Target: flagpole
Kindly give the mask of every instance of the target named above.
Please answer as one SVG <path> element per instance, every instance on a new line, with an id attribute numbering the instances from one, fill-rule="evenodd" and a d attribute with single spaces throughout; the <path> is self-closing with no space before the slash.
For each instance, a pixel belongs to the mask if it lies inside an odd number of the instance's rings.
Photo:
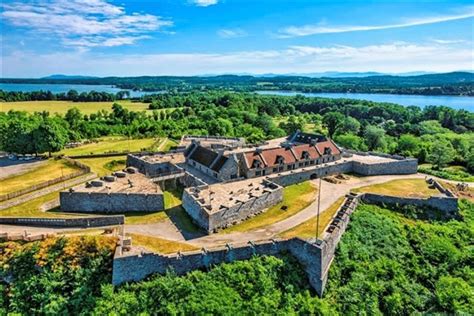
<path id="1" fill-rule="evenodd" d="M 319 235 L 319 231 L 320 213 L 320 204 L 321 192 L 322 186 L 321 188 L 322 183 L 321 176 L 319 179 L 318 195 L 318 199 L 317 216 L 316 234 L 316 240 L 318 239 Z"/>

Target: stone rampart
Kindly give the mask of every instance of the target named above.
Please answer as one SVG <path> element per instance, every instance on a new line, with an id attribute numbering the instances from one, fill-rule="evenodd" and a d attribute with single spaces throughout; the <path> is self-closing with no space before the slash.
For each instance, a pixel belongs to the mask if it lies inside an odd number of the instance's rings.
<path id="1" fill-rule="evenodd" d="M 36 218 L 14 217 L 0 217 L 0 224 L 9 225 L 31 226 L 50 227 L 99 227 L 106 226 L 119 225 L 124 224 L 124 215 L 118 215 L 116 216 L 106 216 L 90 217 L 68 218 Z"/>
<path id="2" fill-rule="evenodd" d="M 310 284 L 314 287 L 318 294 L 322 295 L 324 286 L 320 277 L 321 273 L 321 248 L 317 245 L 297 238 L 286 240 L 279 240 L 265 241 L 233 246 L 231 245 L 206 250 L 181 253 L 169 255 L 164 255 L 152 253 L 134 254 L 121 253 L 119 246 L 116 251 L 113 263 L 113 276 L 112 281 L 115 286 L 126 282 L 141 280 L 154 273 L 158 273 L 162 274 L 170 269 L 181 275 L 196 269 L 208 269 L 215 265 L 226 262 L 232 262 L 236 260 L 245 260 L 250 258 L 255 255 L 266 255 L 279 256 L 285 253 L 289 253 L 297 258 L 307 272 Z"/>
<path id="3" fill-rule="evenodd" d="M 110 213 L 135 212 L 151 212 L 165 209 L 164 208 L 164 201 L 162 193 L 122 193 L 86 192 L 64 192 L 60 192 L 60 199 L 61 211 L 66 212 L 76 212 L 93 213 L 97 212 Z"/>
<path id="4" fill-rule="evenodd" d="M 458 216 L 458 199 L 453 197 L 443 196 L 433 196 L 426 198 L 420 198 L 398 197 L 393 196 L 381 195 L 369 193 L 364 193 L 359 197 L 365 202 L 371 204 L 376 204 L 381 205 L 385 204 L 394 205 L 401 205 L 399 206 L 411 205 L 419 207 L 425 207 L 437 210 L 442 212 L 446 218 L 450 218 Z"/>
<path id="5" fill-rule="evenodd" d="M 399 159 L 395 160 L 386 162 L 374 163 L 365 163 L 357 161 L 353 161 L 353 168 L 352 172 L 356 173 L 360 175 L 369 176 L 378 175 L 401 174 L 413 174 L 417 173 L 418 163 L 417 159 Z"/>

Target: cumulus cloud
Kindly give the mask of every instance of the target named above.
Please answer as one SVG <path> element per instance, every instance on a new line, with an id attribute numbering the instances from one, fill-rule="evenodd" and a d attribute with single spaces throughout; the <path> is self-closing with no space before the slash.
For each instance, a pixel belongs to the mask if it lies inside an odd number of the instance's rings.
<path id="1" fill-rule="evenodd" d="M 332 26 L 322 23 L 314 25 L 290 26 L 283 28 L 278 31 L 278 37 L 283 38 L 298 37 L 319 34 L 324 34 L 341 33 L 363 31 L 383 30 L 388 29 L 402 28 L 423 25 L 439 23 L 470 18 L 474 17 L 474 7 L 468 7 L 463 10 L 463 12 L 456 14 L 408 19 L 399 23 L 367 26 L 368 25 L 338 25 Z"/>
<path id="2" fill-rule="evenodd" d="M 416 71 L 444 72 L 471 68 L 473 58 L 472 43 L 463 47 L 452 47 L 431 42 L 423 44 L 396 42 L 383 44 L 362 46 L 292 46 L 279 50 L 239 51 L 227 53 L 210 53 L 206 54 L 188 53 L 178 53 L 131 55 L 103 55 L 90 52 L 80 53 L 30 54 L 24 51 L 18 51 L 1 59 L 4 77 L 36 77 L 56 73 L 64 73 L 68 74 L 83 73 L 100 76 L 115 75 L 119 76 L 158 75 L 193 75 L 213 73 L 302 73 L 332 71 L 373 71 L 394 73 Z"/>
<path id="3" fill-rule="evenodd" d="M 114 46 L 132 44 L 140 39 L 147 38 L 146 34 L 173 25 L 172 21 L 167 20 L 155 15 L 135 13 L 126 13 L 125 8 L 110 3 L 104 0 L 51 0 L 41 1 L 32 0 L 21 2 L 13 2 L 2 6 L 3 11 L 1 15 L 4 21 L 16 27 L 24 28 L 37 33 L 59 39 L 66 45 L 79 47 Z"/>
<path id="4" fill-rule="evenodd" d="M 205 7 L 213 5 L 216 5 L 218 2 L 218 0 L 191 0 L 191 3 L 197 5 L 195 6 Z"/>
<path id="5" fill-rule="evenodd" d="M 221 29 L 217 31 L 217 33 L 219 37 L 227 39 L 234 38 L 244 37 L 248 35 L 244 30 L 240 29 L 236 28 L 238 29 Z"/>

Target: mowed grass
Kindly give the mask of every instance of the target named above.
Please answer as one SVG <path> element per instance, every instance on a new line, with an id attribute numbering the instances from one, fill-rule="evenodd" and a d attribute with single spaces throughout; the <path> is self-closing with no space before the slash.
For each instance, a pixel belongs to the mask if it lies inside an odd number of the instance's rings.
<path id="1" fill-rule="evenodd" d="M 308 238 L 315 238 L 316 234 L 317 217 L 315 216 L 305 222 L 298 225 L 293 228 L 282 233 L 279 236 L 283 238 L 289 238 L 298 237 L 307 239 Z M 319 228 L 319 236 L 321 236 L 335 214 L 344 201 L 344 197 L 341 197 L 327 209 L 323 211 L 320 215 Z"/>
<path id="2" fill-rule="evenodd" d="M 64 149 L 57 154 L 60 154 L 70 156 L 84 155 L 95 154 L 100 154 L 114 152 L 124 152 L 128 151 L 133 152 L 144 150 L 152 150 L 155 146 L 157 147 L 161 146 L 165 139 L 148 138 L 140 139 L 129 139 L 121 137 L 110 137 L 108 138 L 102 138 L 96 143 L 85 144 L 74 148 L 70 148 Z"/>
<path id="3" fill-rule="evenodd" d="M 126 156 L 125 155 L 121 156 L 110 157 L 92 158 L 82 158 L 76 160 L 90 167 L 92 172 L 96 174 L 100 177 L 110 174 L 115 171 L 121 170 L 125 168 Z"/>
<path id="4" fill-rule="evenodd" d="M 70 109 L 76 107 L 84 114 L 89 114 L 96 113 L 101 110 L 106 110 L 110 112 L 112 111 L 112 106 L 114 103 L 118 103 L 130 111 L 147 111 L 149 103 L 133 102 L 129 100 L 119 100 L 121 101 L 99 102 L 83 102 L 61 101 L 32 101 L 10 102 L 0 102 L 0 108 L 2 112 L 7 112 L 11 110 L 31 112 L 29 113 L 46 111 L 52 114 L 54 113 L 65 114 Z"/>
<path id="5" fill-rule="evenodd" d="M 399 180 L 395 180 L 384 183 L 372 185 L 355 189 L 352 191 L 358 193 L 370 193 L 386 195 L 392 196 L 411 197 L 420 197 L 422 198 L 440 194 L 440 193 L 437 189 L 431 188 L 427 184 L 424 179 L 401 179 Z"/>
<path id="6" fill-rule="evenodd" d="M 271 207 L 263 213 L 223 230 L 222 233 L 239 232 L 244 232 L 259 229 L 285 219 L 301 211 L 308 206 L 315 200 L 317 189 L 309 180 L 305 182 L 285 187 L 283 193 L 283 201 Z M 282 210 L 282 206 L 286 206 L 287 210 Z"/>
<path id="7" fill-rule="evenodd" d="M 56 218 L 73 217 L 81 217 L 88 216 L 84 214 L 72 213 L 66 213 L 60 212 L 56 209 L 49 211 L 44 210 L 48 204 L 54 203 L 55 201 L 59 201 L 59 192 L 53 192 L 46 195 L 30 200 L 29 201 L 0 211 L 0 216 L 15 217 L 52 217 Z"/>
<path id="8" fill-rule="evenodd" d="M 43 182 L 64 176 L 78 171 L 81 169 L 63 160 L 49 159 L 39 166 L 38 167 L 23 173 L 2 179 L 0 185 L 0 194 L 6 194 L 30 187 L 31 186 L 39 184 Z"/>
<path id="9" fill-rule="evenodd" d="M 132 236 L 132 245 L 137 246 L 141 246 L 146 248 L 154 252 L 163 253 L 175 253 L 179 251 L 187 251 L 198 250 L 199 248 L 193 245 L 183 242 L 174 241 L 161 238 L 146 235 L 131 233 L 126 235 Z"/>

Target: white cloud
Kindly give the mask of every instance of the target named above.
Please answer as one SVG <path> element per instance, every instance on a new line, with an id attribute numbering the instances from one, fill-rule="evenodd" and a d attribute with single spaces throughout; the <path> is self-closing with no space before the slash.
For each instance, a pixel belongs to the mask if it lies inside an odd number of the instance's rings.
<path id="1" fill-rule="evenodd" d="M 34 0 L 26 2 L 15 2 L 3 5 L 1 15 L 4 21 L 16 27 L 24 28 L 47 37 L 58 39 L 66 45 L 79 47 L 114 46 L 131 44 L 140 39 L 148 37 L 143 35 L 173 24 L 172 22 L 155 15 L 134 13 L 127 14 L 123 7 L 114 5 L 104 0 L 56 0 L 38 1 Z"/>
<path id="2" fill-rule="evenodd" d="M 234 38 L 244 37 L 248 35 L 244 30 L 240 29 L 236 28 L 238 29 L 222 29 L 217 31 L 217 33 L 219 37 L 227 39 Z"/>
<path id="3" fill-rule="evenodd" d="M 205 7 L 213 5 L 216 5 L 218 2 L 218 0 L 191 0 L 191 3 L 195 4 L 196 6 Z"/>
<path id="4" fill-rule="evenodd" d="M 347 25 L 329 26 L 322 23 L 315 25 L 291 26 L 278 30 L 278 37 L 284 38 L 298 37 L 319 34 L 324 34 L 339 33 L 363 31 L 383 30 L 388 29 L 401 28 L 438 23 L 451 21 L 470 18 L 474 17 L 474 7 L 467 7 L 463 12 L 458 14 L 430 17 L 426 17 L 406 20 L 400 23 L 380 25 L 371 26 L 357 25 Z"/>
<path id="5" fill-rule="evenodd" d="M 468 42 L 466 40 L 458 39 L 449 39 L 451 40 L 445 39 L 431 39 L 432 42 L 439 44 L 463 44 Z"/>
<path id="6" fill-rule="evenodd" d="M 373 71 L 394 73 L 416 71 L 444 72 L 465 69 L 472 69 L 473 52 L 471 43 L 463 47 L 452 47 L 435 43 L 417 44 L 399 42 L 358 47 L 352 46 L 293 46 L 280 50 L 244 51 L 202 54 L 192 53 L 175 53 L 128 55 L 106 55 L 90 52 L 60 53 L 39 55 L 32 52 L 18 51 L 2 58 L 3 77 L 36 77 L 48 75 L 53 73 L 80 74 L 103 76 L 175 75 L 191 75 L 215 73 L 302 73 L 332 71 Z"/>

